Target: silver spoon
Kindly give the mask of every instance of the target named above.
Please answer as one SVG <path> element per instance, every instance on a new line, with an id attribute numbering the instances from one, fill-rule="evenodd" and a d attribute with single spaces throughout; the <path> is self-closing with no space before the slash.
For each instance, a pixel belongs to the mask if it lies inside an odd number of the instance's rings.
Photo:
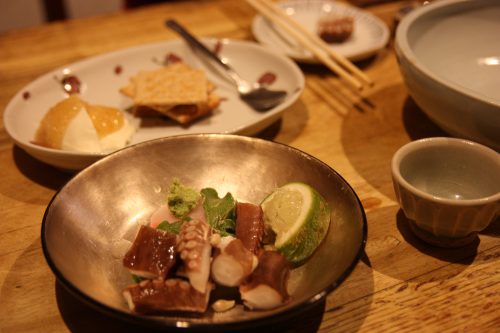
<path id="1" fill-rule="evenodd" d="M 287 95 L 286 91 L 278 90 L 270 90 L 257 83 L 251 83 L 241 78 L 237 72 L 228 65 L 221 61 L 221 59 L 214 53 L 206 47 L 195 37 L 173 19 L 168 19 L 165 24 L 171 29 L 176 32 L 192 47 L 200 51 L 211 60 L 223 68 L 226 72 L 228 76 L 235 84 L 241 99 L 257 111 L 266 111 L 281 103 Z"/>

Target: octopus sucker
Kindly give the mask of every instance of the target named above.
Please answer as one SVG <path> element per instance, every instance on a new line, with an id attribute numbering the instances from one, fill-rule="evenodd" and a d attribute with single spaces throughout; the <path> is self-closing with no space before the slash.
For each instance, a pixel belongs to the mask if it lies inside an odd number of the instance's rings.
<path id="1" fill-rule="evenodd" d="M 212 247 L 210 241 L 210 228 L 208 224 L 200 220 L 192 220 L 183 224 L 180 229 L 179 238 L 177 249 L 181 254 L 180 256 L 183 262 L 183 265 L 177 273 L 182 276 L 188 278 L 192 286 L 200 292 L 204 292 L 209 278 Z"/>
<path id="2" fill-rule="evenodd" d="M 257 265 L 257 257 L 244 246 L 241 240 L 230 236 L 223 237 L 217 248 L 219 253 L 213 258 L 211 269 L 211 275 L 214 281 L 219 284 L 224 286 L 231 287 L 239 286 L 242 281 L 248 276 L 250 275 Z"/>
<path id="3" fill-rule="evenodd" d="M 253 253 L 257 254 L 261 246 L 265 228 L 263 217 L 263 212 L 261 206 L 248 203 L 238 202 L 236 206 L 236 237 L 242 241 L 245 247 Z"/>
<path id="4" fill-rule="evenodd" d="M 133 274 L 147 278 L 156 278 L 158 277 L 165 278 L 169 272 L 171 268 L 175 265 L 177 252 L 176 247 L 177 239 L 176 235 L 164 231 L 151 228 L 151 227 L 142 225 L 132 245 L 126 254 L 123 259 L 123 265 Z"/>
<path id="5" fill-rule="evenodd" d="M 200 292 L 194 288 L 187 281 L 180 279 L 168 279 L 166 280 L 145 280 L 138 284 L 128 286 L 123 292 L 123 294 L 131 310 L 138 313 L 147 314 L 162 313 L 172 311 L 181 311 L 202 313 L 207 310 L 212 284 L 206 283 L 204 292 Z"/>
<path id="6" fill-rule="evenodd" d="M 253 273 L 241 284 L 239 289 L 241 297 L 244 303 L 248 308 L 253 309 L 265 310 L 275 308 L 285 303 L 289 298 L 287 290 L 287 285 L 290 269 L 288 263 L 283 255 L 276 251 L 262 251 L 258 258 L 259 262 Z"/>

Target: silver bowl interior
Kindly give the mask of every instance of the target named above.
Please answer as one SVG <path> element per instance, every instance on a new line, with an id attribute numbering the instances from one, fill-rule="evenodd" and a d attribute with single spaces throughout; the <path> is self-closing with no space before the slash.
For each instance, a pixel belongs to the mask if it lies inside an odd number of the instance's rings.
<path id="1" fill-rule="evenodd" d="M 130 320 L 162 327 L 189 327 L 198 328 L 240 324 L 249 325 L 302 310 L 322 300 L 345 279 L 360 258 L 366 239 L 366 217 L 357 195 L 346 181 L 329 166 L 307 154 L 285 145 L 243 136 L 210 134 L 172 137 L 147 142 L 124 149 L 108 156 L 79 173 L 56 194 L 46 210 L 42 225 L 42 242 L 46 260 L 59 281 L 77 296 L 107 313 Z M 258 203 L 275 188 L 291 181 L 303 181 L 315 187 L 332 206 L 331 226 L 325 240 L 306 264 L 292 271 L 289 285 L 292 301 L 283 307 L 268 311 L 249 311 L 240 306 L 228 312 L 216 314 L 209 311 L 202 316 L 187 316 L 180 315 L 143 317 L 130 312 L 121 294 L 124 287 L 131 283 L 130 274 L 122 267 L 121 258 L 140 225 L 147 222 L 152 212 L 166 200 L 166 189 L 174 177 L 195 188 L 213 187 L 222 195 L 229 191 L 240 201 Z"/>

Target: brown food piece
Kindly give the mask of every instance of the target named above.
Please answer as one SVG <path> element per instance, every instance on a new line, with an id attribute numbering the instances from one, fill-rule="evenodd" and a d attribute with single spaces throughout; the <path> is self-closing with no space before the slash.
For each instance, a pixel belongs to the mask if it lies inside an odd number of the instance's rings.
<path id="1" fill-rule="evenodd" d="M 262 251 L 258 258 L 259 262 L 257 267 L 245 282 L 241 284 L 239 290 L 244 304 L 251 309 L 259 309 L 263 310 L 275 308 L 285 303 L 289 298 L 287 290 L 287 286 L 290 269 L 288 263 L 282 254 L 276 251 Z"/>
<path id="2" fill-rule="evenodd" d="M 277 77 L 277 76 L 275 73 L 271 72 L 264 72 L 259 78 L 257 82 L 260 84 L 265 85 L 270 85 L 276 81 Z"/>
<path id="3" fill-rule="evenodd" d="M 352 17 L 324 17 L 319 20 L 317 26 L 317 33 L 319 37 L 328 43 L 341 43 L 347 40 L 351 35 L 354 29 L 354 21 Z"/>
<path id="4" fill-rule="evenodd" d="M 232 287 L 239 286 L 244 279 L 251 274 L 257 263 L 257 258 L 246 248 L 240 240 L 229 236 L 231 240 L 222 246 L 220 246 L 220 252 L 213 258 L 211 269 L 211 274 L 215 282 L 223 286 Z"/>
<path id="5" fill-rule="evenodd" d="M 263 238 L 265 226 L 264 224 L 262 208 L 258 205 L 247 203 L 238 202 L 236 208 L 236 237 L 241 240 L 244 246 L 250 251 L 256 255 L 261 247 L 261 243 Z"/>
<path id="6" fill-rule="evenodd" d="M 176 261 L 176 248 L 177 238 L 175 234 L 169 233 L 164 231 L 151 228 L 151 227 L 142 225 L 131 247 L 123 259 L 123 265 L 130 270 L 131 273 L 142 277 L 150 278 L 154 278 L 158 277 L 165 278 Z"/>
<path id="7" fill-rule="evenodd" d="M 166 116 L 174 120 L 183 125 L 191 123 L 193 121 L 211 113 L 220 103 L 220 97 L 213 93 L 209 93 L 207 101 L 199 104 L 168 106 L 136 106 L 132 111 L 134 116 L 143 118 L 144 117 L 151 117 Z"/>
<path id="8" fill-rule="evenodd" d="M 176 54 L 174 53 L 168 53 L 165 57 L 165 64 L 169 64 L 182 63 L 182 58 Z"/>
<path id="9" fill-rule="evenodd" d="M 66 75 L 61 79 L 61 83 L 64 91 L 71 95 L 72 94 L 76 94 L 80 93 L 81 82 L 77 76 L 73 75 Z"/>
<path id="10" fill-rule="evenodd" d="M 181 311 L 202 313 L 206 311 L 208 304 L 211 289 L 211 285 L 207 285 L 205 292 L 201 293 L 191 286 L 188 282 L 181 279 L 171 279 L 165 280 L 160 279 L 156 280 L 145 280 L 133 285 L 129 286 L 124 290 L 123 294 L 128 303 L 130 309 L 138 313 L 147 314 L 161 313 L 172 311 Z"/>

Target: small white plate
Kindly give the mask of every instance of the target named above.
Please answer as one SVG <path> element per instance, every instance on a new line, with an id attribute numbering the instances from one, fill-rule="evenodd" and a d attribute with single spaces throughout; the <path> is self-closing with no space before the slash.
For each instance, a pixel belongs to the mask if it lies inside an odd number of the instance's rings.
<path id="1" fill-rule="evenodd" d="M 305 27 L 309 31 L 316 33 L 316 26 L 319 18 L 326 15 L 349 16 L 354 19 L 354 29 L 352 35 L 344 43 L 330 44 L 333 50 L 352 61 L 359 60 L 373 55 L 387 44 L 390 34 L 388 27 L 383 21 L 370 13 L 349 5 L 325 0 L 293 0 L 277 3 L 287 14 Z M 284 31 L 262 16 L 258 15 L 253 19 L 252 31 L 257 41 L 269 48 L 287 55 L 300 62 L 313 63 L 318 63 L 311 52 L 305 50 Z"/>
<path id="2" fill-rule="evenodd" d="M 276 107 L 266 112 L 257 112 L 240 100 L 235 88 L 225 75 L 204 60 L 202 56 L 197 56 L 182 40 L 177 40 L 139 46 L 100 55 L 74 63 L 45 74 L 20 90 L 12 99 L 7 106 L 4 113 L 4 123 L 7 133 L 11 136 L 15 143 L 35 158 L 62 169 L 73 170 L 80 170 L 106 155 L 102 153 L 77 153 L 42 147 L 31 143 L 41 120 L 49 108 L 67 96 L 57 78 L 61 78 L 68 72 L 78 77 L 82 84 L 80 94 L 81 98 L 89 103 L 111 106 L 124 110 L 132 106 L 132 100 L 119 93 L 119 88 L 125 85 L 129 78 L 141 70 L 149 70 L 159 68 L 166 55 L 171 53 L 177 55 L 185 62 L 196 68 L 204 69 L 208 77 L 217 87 L 216 93 L 223 99 L 220 105 L 211 115 L 185 127 L 169 121 L 142 121 L 140 128 L 133 137 L 130 144 L 134 144 L 156 138 L 178 135 L 200 133 L 229 133 L 247 135 L 252 135 L 268 126 L 280 118 L 284 110 L 292 104 L 301 94 L 304 88 L 304 76 L 296 64 L 286 57 L 253 42 L 225 39 L 202 39 L 209 48 L 219 47 L 219 56 L 249 81 L 255 81 L 267 71 L 276 75 L 276 80 L 270 85 L 270 89 L 284 89 L 289 95 L 285 101 Z"/>

